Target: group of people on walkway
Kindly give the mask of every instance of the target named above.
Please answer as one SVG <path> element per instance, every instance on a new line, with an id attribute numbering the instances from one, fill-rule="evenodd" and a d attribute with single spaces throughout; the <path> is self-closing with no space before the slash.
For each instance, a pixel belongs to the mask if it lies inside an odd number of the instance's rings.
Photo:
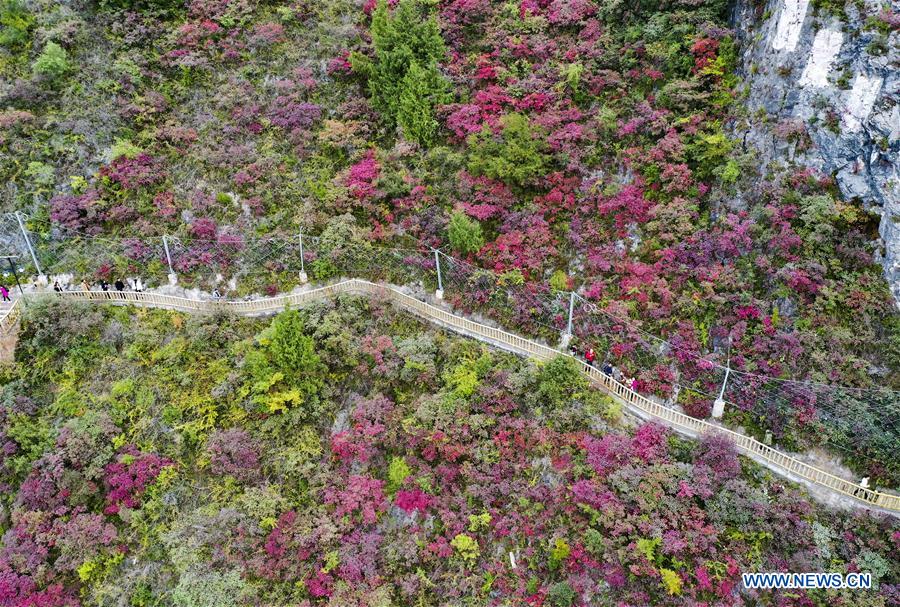
<path id="1" fill-rule="evenodd" d="M 107 292 L 112 288 L 120 292 L 127 290 L 138 292 L 144 291 L 144 284 L 139 277 L 124 279 L 120 277 L 111 284 L 102 278 L 97 285 L 101 291 Z M 78 290 L 85 291 L 95 291 L 94 287 L 85 277 L 80 284 Z M 67 290 L 68 284 L 64 286 L 60 284 L 59 280 L 54 281 L 53 290 L 59 293 Z"/>
<path id="2" fill-rule="evenodd" d="M 626 376 L 618 368 L 614 366 L 608 361 L 604 361 L 600 368 L 603 373 L 621 383 L 631 390 L 635 390 L 635 378 Z M 583 357 L 586 364 L 591 367 L 595 366 L 596 355 L 593 347 L 589 347 L 584 350 Z M 570 347 L 570 352 L 573 357 L 578 358 L 581 356 L 576 345 L 572 344 Z"/>

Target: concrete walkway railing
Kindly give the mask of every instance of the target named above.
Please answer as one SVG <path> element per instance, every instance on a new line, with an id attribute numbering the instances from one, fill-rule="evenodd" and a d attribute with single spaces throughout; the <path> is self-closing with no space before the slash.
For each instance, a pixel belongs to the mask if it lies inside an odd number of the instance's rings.
<path id="1" fill-rule="evenodd" d="M 10 307 L 4 310 L 0 310 L 0 335 L 4 335 L 13 330 L 19 320 L 20 314 L 20 305 L 19 300 L 15 300 Z"/>
<path id="2" fill-rule="evenodd" d="M 403 292 L 398 288 L 357 279 L 351 279 L 299 293 L 247 301 L 233 301 L 194 299 L 151 292 L 104 292 L 66 291 L 55 295 L 66 299 L 107 303 L 123 303 L 188 312 L 206 312 L 227 311 L 242 315 L 255 315 L 279 311 L 311 301 L 330 297 L 342 293 L 353 293 L 373 295 L 389 300 L 421 317 L 470 336 L 540 360 L 548 360 L 560 354 L 558 350 L 517 335 L 473 321 L 422 301 Z M 593 367 L 581 363 L 583 373 L 594 383 L 625 404 L 630 411 L 642 418 L 662 422 L 680 433 L 695 437 L 711 431 L 729 435 L 741 452 L 782 475 L 800 480 L 850 499 L 859 504 L 864 504 L 895 513 L 900 513 L 900 496 L 865 488 L 781 452 L 750 437 L 709 422 L 697 419 L 659 404 L 630 389 Z M 0 321 L 0 332 L 10 331 L 18 321 L 19 311 L 17 302 Z M 54 294 L 27 295 L 27 297 L 46 297 Z"/>

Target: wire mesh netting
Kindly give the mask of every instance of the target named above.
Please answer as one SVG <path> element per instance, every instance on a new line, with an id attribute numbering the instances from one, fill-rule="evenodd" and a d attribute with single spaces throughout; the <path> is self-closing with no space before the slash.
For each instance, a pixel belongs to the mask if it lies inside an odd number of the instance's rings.
<path id="1" fill-rule="evenodd" d="M 739 424 L 762 440 L 769 431 L 775 444 L 791 450 L 824 444 L 875 478 L 885 479 L 896 485 L 900 479 L 900 463 L 891 455 L 900 441 L 900 395 L 895 391 L 872 388 L 865 389 L 768 377 L 731 368 L 726 378 L 727 352 L 720 346 L 706 351 L 673 335 L 666 340 L 643 329 L 641 323 L 614 306 L 600 307 L 596 303 L 545 284 L 525 281 L 518 272 L 498 273 L 457 259 L 412 240 L 407 247 L 389 246 L 358 238 L 337 238 L 334 234 L 310 235 L 294 236 L 255 238 L 221 234 L 211 238 L 163 237 L 118 239 L 77 233 L 67 240 L 39 241 L 35 250 L 46 274 L 75 274 L 75 279 L 139 274 L 146 285 L 165 284 L 169 271 L 175 271 L 183 285 L 210 286 L 229 280 L 237 295 L 262 291 L 270 295 L 296 287 L 302 270 L 315 282 L 349 276 L 432 290 L 442 285 L 445 299 L 460 312 L 489 319 L 503 328 L 555 345 L 568 327 L 571 304 L 572 342 L 579 351 L 592 346 L 600 364 L 608 362 L 624 377 L 633 377 L 635 389 L 697 417 L 707 417 L 723 385 L 727 420 Z M 5 217 L 0 226 L 6 245 L 21 254 L 21 264 L 31 266 L 18 225 Z"/>

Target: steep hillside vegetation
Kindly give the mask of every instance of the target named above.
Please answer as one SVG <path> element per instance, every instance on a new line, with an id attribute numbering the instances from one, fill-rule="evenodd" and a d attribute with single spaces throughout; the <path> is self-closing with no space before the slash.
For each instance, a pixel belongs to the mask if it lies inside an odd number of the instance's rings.
<path id="1" fill-rule="evenodd" d="M 736 76 L 736 34 L 727 28 L 725 0 L 604 1 L 566 0 L 395 2 L 212 0 L 3 0 L 0 9 L 0 178 L 9 185 L 3 209 L 27 211 L 47 266 L 96 278 L 141 273 L 152 283 L 166 281 L 161 235 L 178 236 L 174 265 L 184 284 L 209 283 L 215 273 L 239 276 L 238 290 L 284 290 L 296 282 L 298 273 L 272 238 L 294 241 L 299 229 L 320 233 L 337 215 L 352 214 L 365 241 L 438 246 L 536 294 L 575 287 L 604 311 L 636 323 L 624 336 L 598 324 L 575 327 L 583 341 L 598 345 L 648 393 L 672 399 L 692 414 L 706 417 L 723 379 L 722 364 L 752 375 L 732 376 L 730 419 L 792 450 L 828 443 L 863 474 L 895 486 L 900 475 L 894 455 L 900 407 L 895 392 L 820 394 L 801 386 L 785 391 L 774 380 L 797 379 L 867 388 L 898 387 L 898 315 L 873 254 L 877 248 L 876 221 L 854 202 L 841 200 L 831 177 L 797 163 L 769 172 L 767 151 L 725 135 L 758 118 L 746 112 Z M 899 23 L 890 8 L 869 7 L 872 29 L 887 37 Z M 639 329 L 668 338 L 668 349 L 641 342 Z M 498 278 L 482 279 L 457 291 L 467 294 Z M 520 300 L 516 316 L 528 317 L 533 300 Z M 795 140 L 801 131 L 787 124 L 778 137 Z M 813 3 L 823 12 L 837 3 Z"/>
<path id="2" fill-rule="evenodd" d="M 186 316 L 175 313 L 43 303 L 28 310 L 15 364 L 0 379 L 0 531 L 0 605 L 13 607 L 97 605 L 204 607 L 251 605 L 358 607 L 473 605 L 785 605 L 883 607 L 900 601 L 900 527 L 895 519 L 833 513 L 808 501 L 803 492 L 734 454 L 733 447 L 714 436 L 687 442 L 652 424 L 625 429 L 617 407 L 586 385 L 567 356 L 540 366 L 428 328 L 389 307 L 363 299 L 347 297 L 262 320 Z M 741 571 L 870 571 L 878 587 L 871 591 L 749 592 L 740 588 Z"/>

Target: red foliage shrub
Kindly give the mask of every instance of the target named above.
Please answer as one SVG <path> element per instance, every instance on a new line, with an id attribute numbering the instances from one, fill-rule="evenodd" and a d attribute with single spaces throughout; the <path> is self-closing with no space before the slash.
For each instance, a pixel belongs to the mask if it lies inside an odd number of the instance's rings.
<path id="1" fill-rule="evenodd" d="M 399 490 L 395 497 L 395 505 L 404 511 L 408 513 L 415 511 L 425 513 L 431 502 L 430 497 L 419 489 L 411 490 Z"/>
<path id="2" fill-rule="evenodd" d="M 131 445 L 122 449 L 116 461 L 106 466 L 105 471 L 105 484 L 107 488 L 106 500 L 108 504 L 104 511 L 107 514 L 117 514 L 123 506 L 132 509 L 140 507 L 140 498 L 146 489 L 156 478 L 163 468 L 175 465 L 170 460 L 151 453 L 142 453 Z"/>
<path id="3" fill-rule="evenodd" d="M 364 524 L 374 524 L 377 520 L 378 515 L 387 509 L 387 502 L 383 492 L 384 481 L 360 475 L 353 475 L 348 478 L 344 489 L 330 488 L 325 491 L 325 503 L 335 505 L 335 516 L 339 518 L 348 515 L 358 514 Z"/>
<path id="4" fill-rule="evenodd" d="M 596 6 L 588 0 L 553 0 L 547 8 L 546 13 L 548 21 L 552 24 L 562 26 L 571 26 L 592 16 L 596 13 Z"/>
<path id="5" fill-rule="evenodd" d="M 106 217 L 102 202 L 99 193 L 92 189 L 80 195 L 63 195 L 54 197 L 50 203 L 50 214 L 51 220 L 68 230 L 77 231 L 82 231 L 92 234 L 100 233 Z"/>
<path id="6" fill-rule="evenodd" d="M 165 178 L 165 173 L 159 162 L 148 154 L 142 153 L 132 158 L 121 156 L 108 165 L 100 168 L 99 175 L 110 183 L 119 185 L 123 190 L 131 190 L 157 183 Z"/>
<path id="7" fill-rule="evenodd" d="M 542 217 L 525 212 L 517 212 L 509 216 L 501 228 L 501 234 L 495 241 L 484 246 L 479 253 L 480 257 L 497 271 L 501 272 L 516 268 L 522 270 L 526 275 L 537 274 L 547 260 L 556 254 L 555 242 L 548 223 Z"/>
<path id="8" fill-rule="evenodd" d="M 702 437 L 695 456 L 695 466 L 707 466 L 712 472 L 716 488 L 730 479 L 736 478 L 740 475 L 741 467 L 737 452 L 733 442 L 722 434 L 707 434 Z"/>
<path id="9" fill-rule="evenodd" d="M 465 140 L 468 136 L 481 130 L 483 121 L 481 109 L 478 105 L 472 104 L 459 104 L 445 107 L 445 111 L 451 110 L 446 120 L 446 126 L 456 138 L 460 142 Z"/>
<path id="10" fill-rule="evenodd" d="M 693 70 L 696 73 L 700 72 L 716 59 L 720 42 L 718 40 L 710 38 L 699 38 L 692 43 L 691 51 L 695 58 L 695 62 Z"/>
<path id="11" fill-rule="evenodd" d="M 380 174 L 381 167 L 376 158 L 374 150 L 369 150 L 364 154 L 363 158 L 350 167 L 349 173 L 346 182 L 352 196 L 358 199 L 367 199 L 373 197 L 376 193 L 375 182 Z"/>
<path id="12" fill-rule="evenodd" d="M 229 430 L 213 432 L 208 438 L 206 448 L 210 458 L 210 469 L 213 474 L 220 475 L 230 475 L 241 482 L 251 482 L 259 477 L 259 453 L 255 440 L 244 430 L 235 428 Z"/>
<path id="13" fill-rule="evenodd" d="M 322 111 L 319 105 L 299 100 L 293 95 L 277 97 L 271 105 L 268 111 L 268 115 L 272 124 L 289 131 L 308 130 L 321 116 Z"/>
<path id="14" fill-rule="evenodd" d="M 218 230 L 215 220 L 205 217 L 199 217 L 193 221 L 190 227 L 190 231 L 192 235 L 198 238 L 210 240 L 214 239 Z"/>

